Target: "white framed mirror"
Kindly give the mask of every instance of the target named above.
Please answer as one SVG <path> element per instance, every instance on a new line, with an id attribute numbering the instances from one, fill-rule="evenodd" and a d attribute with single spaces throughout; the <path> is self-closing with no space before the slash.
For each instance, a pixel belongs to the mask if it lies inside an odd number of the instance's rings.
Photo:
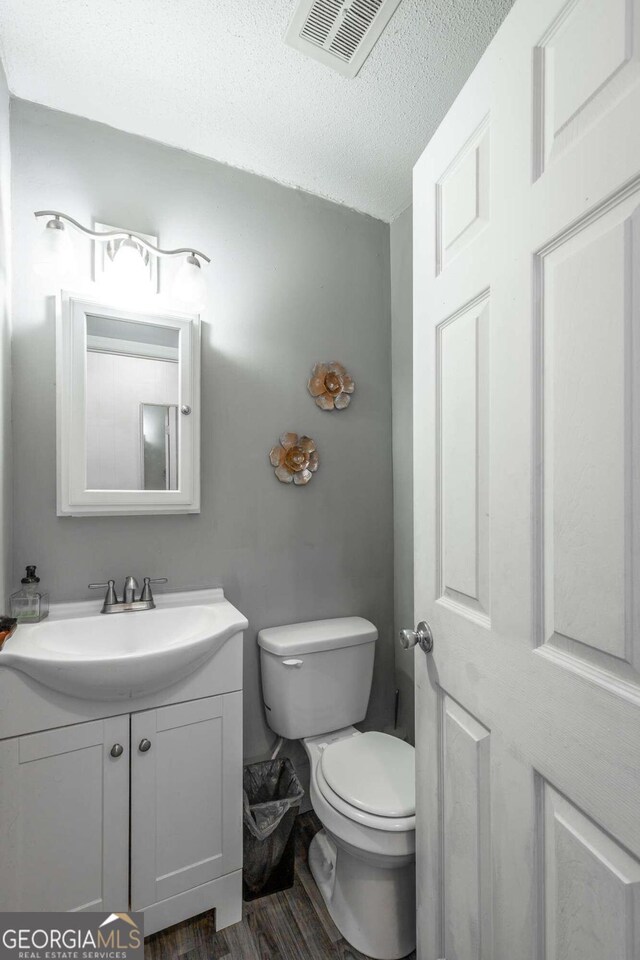
<path id="1" fill-rule="evenodd" d="M 58 302 L 56 329 L 57 384 L 57 513 L 64 516 L 198 513 L 200 509 L 200 324 L 198 316 L 153 308 L 132 309 L 79 294 L 62 292 Z"/>

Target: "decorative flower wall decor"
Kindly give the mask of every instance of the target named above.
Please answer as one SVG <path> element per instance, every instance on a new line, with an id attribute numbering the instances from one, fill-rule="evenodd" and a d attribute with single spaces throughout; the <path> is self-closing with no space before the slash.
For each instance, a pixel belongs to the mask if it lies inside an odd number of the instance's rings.
<path id="1" fill-rule="evenodd" d="M 349 404 L 355 388 L 355 383 L 342 364 L 333 360 L 332 362 L 316 363 L 313 368 L 311 377 L 308 382 L 308 391 L 315 399 L 316 404 L 324 411 L 345 409 Z"/>
<path id="2" fill-rule="evenodd" d="M 280 437 L 279 444 L 272 448 L 269 455 L 270 462 L 275 469 L 275 476 L 283 483 L 294 483 L 298 485 L 304 485 L 308 483 L 318 468 L 319 460 L 315 442 L 310 437 L 285 432 Z"/>

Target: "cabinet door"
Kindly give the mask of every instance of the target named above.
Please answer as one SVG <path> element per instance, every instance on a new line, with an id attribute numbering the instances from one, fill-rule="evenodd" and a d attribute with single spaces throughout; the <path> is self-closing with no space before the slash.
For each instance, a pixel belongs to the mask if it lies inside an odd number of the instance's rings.
<path id="1" fill-rule="evenodd" d="M 232 693 L 132 714 L 131 881 L 131 908 L 137 910 L 179 894 L 240 868 L 242 859 L 242 792 L 241 693 Z"/>
<path id="2" fill-rule="evenodd" d="M 129 715 L 70 726 L 0 741 L 0 901 L 3 910 L 32 911 L 126 910 L 128 902 Z M 124 749 L 119 757 L 112 757 L 111 749 L 118 742 Z"/>

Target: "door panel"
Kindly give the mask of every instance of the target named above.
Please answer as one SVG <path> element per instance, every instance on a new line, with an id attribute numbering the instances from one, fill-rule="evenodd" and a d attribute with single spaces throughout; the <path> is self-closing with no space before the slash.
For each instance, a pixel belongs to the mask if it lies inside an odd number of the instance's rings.
<path id="1" fill-rule="evenodd" d="M 37 911 L 122 910 L 128 907 L 129 716 L 122 716 L 53 730 L 0 742 L 0 823 L 4 826 L 0 842 L 0 902 L 5 910 Z M 121 757 L 113 758 L 109 752 L 116 742 L 124 747 Z"/>
<path id="2" fill-rule="evenodd" d="M 489 314 L 488 293 L 482 293 L 476 300 L 440 324 L 436 331 L 437 349 L 438 465 L 437 517 L 438 527 L 438 592 L 440 601 L 485 625 L 489 625 L 490 593 L 489 566 L 489 477 L 488 414 L 489 386 Z"/>
<path id="3" fill-rule="evenodd" d="M 443 857 L 445 865 L 444 876 L 445 957 L 465 957 L 489 960 L 493 957 L 491 912 L 490 805 L 490 732 L 450 697 L 442 697 L 443 721 L 442 727 L 444 844 Z"/>
<path id="4" fill-rule="evenodd" d="M 637 678 L 638 650 L 638 597 L 632 571 L 638 556 L 638 522 L 634 504 L 639 477 L 633 454 L 638 440 L 632 433 L 640 412 L 634 376 L 640 356 L 632 328 L 638 316 L 637 282 L 638 262 L 638 196 L 633 195 L 560 238 L 537 261 L 544 292 L 539 328 L 543 346 L 537 373 L 543 385 L 542 434 L 544 438 L 543 458 L 544 632 L 541 642 L 569 652 L 578 660 L 597 665 L 621 677 Z"/>
<path id="5" fill-rule="evenodd" d="M 436 185 L 436 212 L 437 256 L 436 270 L 439 274 L 458 253 L 474 240 L 487 224 L 489 217 L 489 118 L 485 117 L 463 145 Z"/>
<path id="6" fill-rule="evenodd" d="M 637 904 L 640 855 L 640 607 L 636 584 L 640 558 L 639 280 L 640 132 L 639 0 L 519 0 L 416 166 L 414 181 L 414 344 L 415 576 L 416 620 L 429 619 L 436 642 L 431 658 L 416 650 L 419 960 L 635 960 L 639 955 Z"/>
<path id="7" fill-rule="evenodd" d="M 240 847 L 242 802 L 241 772 L 241 694 L 234 693 L 184 703 L 132 715 L 132 909 L 140 909 L 222 876 L 241 867 L 242 852 Z M 144 739 L 150 740 L 150 748 L 144 753 L 138 747 Z"/>
<path id="8" fill-rule="evenodd" d="M 553 960 L 568 957 L 577 960 L 605 957 L 616 960 L 640 956 L 640 861 L 632 856 L 573 805 L 544 782 L 543 795 L 545 849 L 544 853 L 546 896 L 545 939 L 548 959 Z"/>
<path id="9" fill-rule="evenodd" d="M 634 0 L 570 0 L 558 8 L 558 13 L 534 48 L 536 105 L 539 124 L 535 130 L 534 144 L 539 174 L 552 162 L 556 156 L 579 140 L 585 129 L 594 124 L 640 81 L 640 64 L 638 60 L 638 45 L 640 30 L 634 11 Z"/>

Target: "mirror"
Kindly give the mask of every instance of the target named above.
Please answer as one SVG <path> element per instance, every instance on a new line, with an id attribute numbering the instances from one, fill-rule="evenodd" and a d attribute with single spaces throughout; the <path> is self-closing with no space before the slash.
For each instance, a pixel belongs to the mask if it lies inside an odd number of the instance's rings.
<path id="1" fill-rule="evenodd" d="M 177 489 L 177 444 L 178 432 L 177 409 L 176 405 L 142 403 L 141 410 L 142 476 L 144 489 Z"/>
<path id="2" fill-rule="evenodd" d="M 199 464 L 193 456 L 199 452 L 197 388 L 199 384 L 199 318 L 180 314 L 158 314 L 130 311 L 63 294 L 59 314 L 57 350 L 58 354 L 59 470 L 58 513 L 64 515 L 198 512 Z"/>
<path id="3" fill-rule="evenodd" d="M 179 389 L 179 331 L 169 327 L 125 321 L 109 317 L 87 314 L 86 319 L 86 415 L 87 485 L 88 489 L 155 490 L 177 489 L 177 422 L 176 417 Z"/>

